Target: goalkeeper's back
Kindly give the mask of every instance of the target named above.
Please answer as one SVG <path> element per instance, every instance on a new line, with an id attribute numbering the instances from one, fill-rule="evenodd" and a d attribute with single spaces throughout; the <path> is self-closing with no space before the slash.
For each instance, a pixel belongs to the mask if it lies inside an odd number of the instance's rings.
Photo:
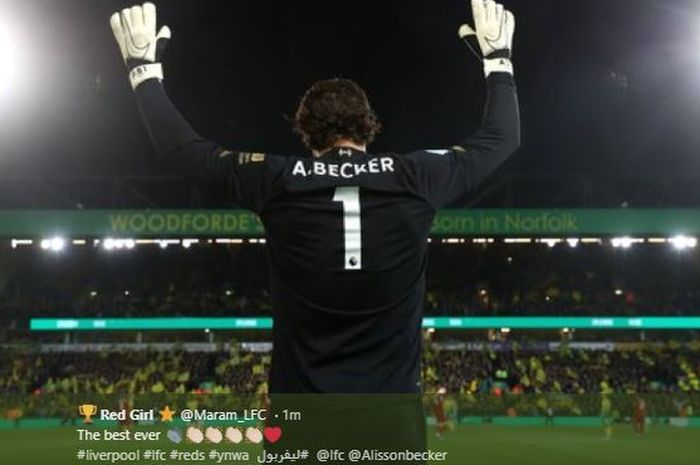
<path id="1" fill-rule="evenodd" d="M 162 53 L 172 34 L 167 25 L 157 30 L 156 6 L 149 2 L 113 13 L 110 22 L 145 122 L 158 152 L 205 186 L 220 193 L 238 205 L 258 213 L 266 227 L 273 272 L 273 297 L 275 308 L 274 349 L 270 388 L 272 392 L 417 392 L 419 388 L 420 333 L 427 237 L 435 210 L 463 198 L 519 146 L 519 114 L 511 58 L 515 20 L 512 13 L 493 0 L 472 0 L 474 27 L 463 25 L 459 34 L 465 41 L 474 36 L 480 45 L 489 89 L 483 122 L 473 136 L 448 149 L 417 152 L 402 156 L 373 156 L 363 151 L 380 128 L 364 92 L 349 80 L 332 80 L 309 89 L 296 116 L 297 130 L 318 159 L 311 159 L 229 151 L 197 135 L 168 99 L 163 87 Z"/>
<path id="2" fill-rule="evenodd" d="M 457 201 L 469 193 L 516 149 L 519 143 L 519 115 L 514 80 L 511 74 L 496 72 L 488 77 L 488 95 L 484 119 L 478 131 L 458 145 L 442 150 L 426 150 L 403 155 L 372 155 L 356 148 L 337 147 L 315 158 L 230 151 L 197 135 L 173 107 L 159 81 L 153 79 L 138 86 L 137 97 L 144 118 L 158 150 L 184 172 L 238 204 L 259 214 L 265 226 L 272 267 L 272 296 L 274 307 L 274 348 L 270 384 L 270 392 L 338 392 L 399 393 L 420 391 L 421 323 L 428 235 L 436 210 Z"/>

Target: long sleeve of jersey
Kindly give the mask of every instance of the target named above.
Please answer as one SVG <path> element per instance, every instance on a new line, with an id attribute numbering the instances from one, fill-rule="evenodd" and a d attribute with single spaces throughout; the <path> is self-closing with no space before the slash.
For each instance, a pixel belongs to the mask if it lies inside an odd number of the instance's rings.
<path id="1" fill-rule="evenodd" d="M 462 199 L 503 163 L 520 146 L 520 114 L 515 82 L 512 75 L 505 73 L 492 73 L 487 81 L 487 96 L 483 118 L 479 128 L 470 136 L 457 145 L 447 149 L 418 151 L 404 156 L 408 169 L 411 174 L 413 187 L 417 195 L 424 197 L 436 208 L 447 206 Z"/>
<path id="2" fill-rule="evenodd" d="M 258 153 L 233 152 L 199 136 L 179 112 L 168 97 L 162 83 L 156 80 L 150 80 L 139 86 L 136 92 L 137 103 L 143 120 L 157 152 L 166 162 L 204 186 L 221 194 L 239 206 L 257 212 L 261 210 L 271 190 L 275 175 L 283 170 L 286 162 L 284 157 Z"/>

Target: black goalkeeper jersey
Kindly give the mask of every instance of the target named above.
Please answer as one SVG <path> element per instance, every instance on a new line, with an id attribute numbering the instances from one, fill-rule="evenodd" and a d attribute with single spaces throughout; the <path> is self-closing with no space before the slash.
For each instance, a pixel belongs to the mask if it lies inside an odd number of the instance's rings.
<path id="1" fill-rule="evenodd" d="M 185 172 L 209 188 L 217 191 L 238 205 L 258 213 L 265 227 L 272 271 L 271 288 L 274 310 L 274 345 L 270 378 L 270 392 L 299 393 L 413 393 L 420 392 L 421 328 L 428 235 L 437 209 L 463 198 L 504 161 L 519 145 L 519 113 L 514 80 L 509 74 L 495 73 L 488 78 L 488 97 L 481 127 L 461 144 L 441 150 L 425 150 L 403 155 L 391 154 L 376 155 L 340 147 L 318 158 L 281 156 L 264 153 L 246 153 L 230 151 L 197 135 L 169 102 L 162 85 L 154 80 L 142 84 L 136 92 L 140 109 L 158 151 Z"/>

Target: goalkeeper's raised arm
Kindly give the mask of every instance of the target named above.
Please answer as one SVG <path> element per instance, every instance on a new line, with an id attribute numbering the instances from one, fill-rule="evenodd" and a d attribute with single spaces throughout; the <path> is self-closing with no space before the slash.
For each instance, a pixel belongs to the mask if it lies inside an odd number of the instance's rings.
<path id="1" fill-rule="evenodd" d="M 482 61 L 487 83 L 487 97 L 482 120 L 478 129 L 456 145 L 446 148 L 434 150 L 423 150 L 406 155 L 406 159 L 414 171 L 418 193 L 430 201 L 435 208 L 441 208 L 459 201 L 476 188 L 483 180 L 500 166 L 520 145 L 520 115 L 512 61 L 513 39 L 515 28 L 515 19 L 512 13 L 493 0 L 471 0 L 475 26 L 463 25 L 459 30 L 460 36 Z M 469 42 L 474 38 L 478 44 L 474 46 Z M 480 53 L 475 50 L 480 47 Z"/>
<path id="2" fill-rule="evenodd" d="M 200 137 L 177 110 L 168 97 L 162 84 L 163 74 L 161 59 L 172 33 L 167 25 L 157 30 L 157 10 L 153 3 L 145 3 L 113 14 L 109 21 L 128 71 L 131 85 L 134 90 L 141 115 L 158 153 L 170 163 L 209 188 L 220 192 L 239 206 L 259 212 L 271 189 L 270 180 L 274 178 L 274 173 L 284 168 L 286 162 L 284 158 L 269 155 L 232 152 L 215 143 Z"/>

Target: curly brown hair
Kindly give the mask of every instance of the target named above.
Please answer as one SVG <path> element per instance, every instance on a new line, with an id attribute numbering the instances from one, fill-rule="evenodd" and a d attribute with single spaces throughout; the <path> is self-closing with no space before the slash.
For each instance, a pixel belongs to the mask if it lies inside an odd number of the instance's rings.
<path id="1" fill-rule="evenodd" d="M 316 82 L 306 93 L 303 97 L 296 113 L 294 130 L 301 136 L 304 143 L 310 150 L 319 152 L 332 148 L 339 140 L 348 139 L 360 145 L 369 145 L 381 130 L 381 126 L 376 115 L 370 105 L 366 93 L 358 84 L 351 80 L 336 78 Z"/>

